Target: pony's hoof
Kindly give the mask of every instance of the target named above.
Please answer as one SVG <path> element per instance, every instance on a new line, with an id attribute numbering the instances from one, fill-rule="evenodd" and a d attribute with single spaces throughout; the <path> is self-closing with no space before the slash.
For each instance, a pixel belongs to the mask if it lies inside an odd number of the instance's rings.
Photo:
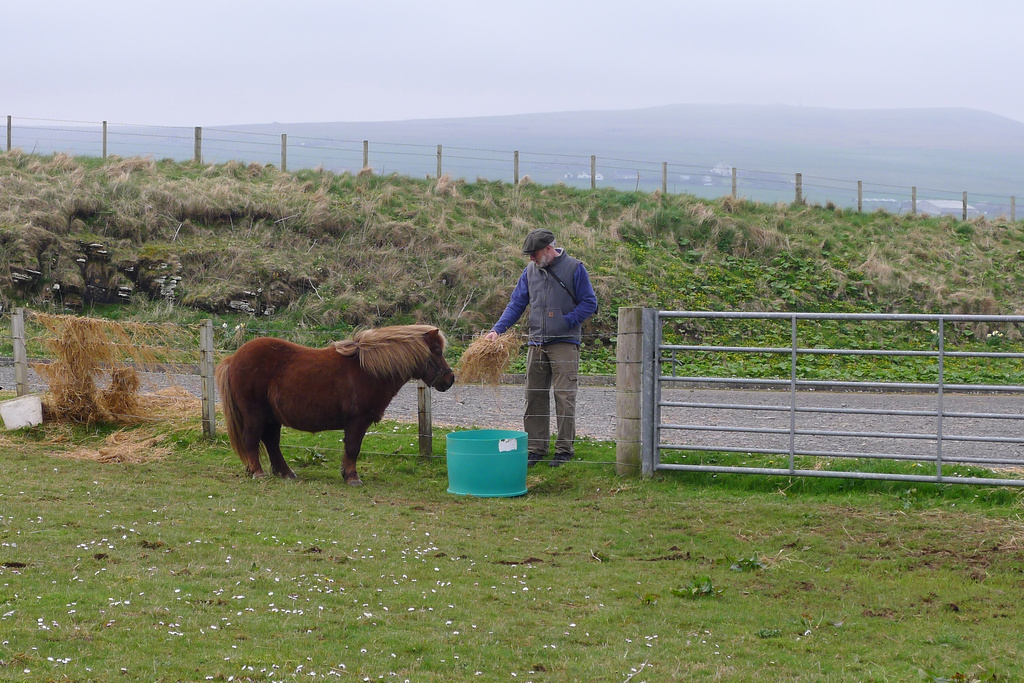
<path id="1" fill-rule="evenodd" d="M 285 479 L 294 480 L 298 478 L 293 471 L 289 469 L 289 470 L 282 472 L 276 472 L 275 474 L 281 478 Z"/>
<path id="2" fill-rule="evenodd" d="M 363 481 L 357 476 L 346 480 L 346 484 L 350 486 L 361 486 Z"/>
<path id="3" fill-rule="evenodd" d="M 266 473 L 261 470 L 253 472 L 250 472 L 250 476 L 254 479 L 259 479 L 264 478 L 266 477 Z"/>

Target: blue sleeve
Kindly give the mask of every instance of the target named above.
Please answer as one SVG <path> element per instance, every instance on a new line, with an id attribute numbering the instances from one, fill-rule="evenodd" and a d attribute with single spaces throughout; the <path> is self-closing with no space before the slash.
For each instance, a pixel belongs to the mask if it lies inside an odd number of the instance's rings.
<path id="1" fill-rule="evenodd" d="M 580 263 L 574 274 L 573 284 L 578 303 L 574 309 L 565 316 L 567 323 L 571 328 L 581 324 L 595 313 L 598 308 L 598 301 L 587 271 L 584 265 Z"/>
<path id="2" fill-rule="evenodd" d="M 510 300 L 503 313 L 493 328 L 496 333 L 502 334 L 514 325 L 522 315 L 529 303 L 529 292 L 525 268 L 510 297 Z"/>

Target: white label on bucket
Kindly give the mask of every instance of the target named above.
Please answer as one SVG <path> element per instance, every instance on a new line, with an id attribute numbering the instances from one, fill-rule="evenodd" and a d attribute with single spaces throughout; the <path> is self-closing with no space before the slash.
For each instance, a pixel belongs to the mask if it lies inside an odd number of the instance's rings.
<path id="1" fill-rule="evenodd" d="M 512 451 L 516 449 L 517 445 L 515 438 L 508 438 L 506 439 L 500 439 L 498 442 L 498 451 L 501 452 Z"/>

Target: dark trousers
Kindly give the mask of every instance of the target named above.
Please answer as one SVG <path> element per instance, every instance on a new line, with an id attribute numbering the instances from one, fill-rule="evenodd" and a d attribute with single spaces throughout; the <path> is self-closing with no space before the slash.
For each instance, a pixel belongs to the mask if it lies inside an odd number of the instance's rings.
<path id="1" fill-rule="evenodd" d="M 555 409 L 556 437 L 555 452 L 574 455 L 575 418 L 580 346 L 566 342 L 557 342 L 539 346 L 529 345 L 526 378 L 524 428 L 528 435 L 528 452 L 544 456 L 548 454 L 550 439 L 550 394 L 554 395 Z"/>

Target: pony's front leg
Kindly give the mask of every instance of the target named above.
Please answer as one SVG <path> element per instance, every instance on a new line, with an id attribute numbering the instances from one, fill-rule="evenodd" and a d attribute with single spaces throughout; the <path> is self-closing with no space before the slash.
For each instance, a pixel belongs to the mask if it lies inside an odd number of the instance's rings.
<path id="1" fill-rule="evenodd" d="M 345 428 L 344 443 L 344 454 L 341 472 L 345 482 L 350 485 L 359 486 L 362 482 L 357 472 L 357 461 L 365 434 L 369 426 L 370 422 L 355 422 L 350 424 Z"/>

